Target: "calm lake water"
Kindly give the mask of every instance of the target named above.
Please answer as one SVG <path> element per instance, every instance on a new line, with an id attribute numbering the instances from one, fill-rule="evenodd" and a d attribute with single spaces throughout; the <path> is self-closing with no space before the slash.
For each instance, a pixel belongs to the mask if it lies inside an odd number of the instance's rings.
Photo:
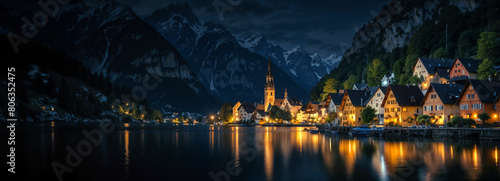
<path id="1" fill-rule="evenodd" d="M 500 180 L 499 153 L 500 141 L 493 141 L 466 139 L 395 138 L 353 137 L 345 135 L 312 134 L 302 131 L 304 127 L 220 127 L 184 126 L 177 129 L 165 126 L 155 127 L 139 124 L 112 124 L 117 127 L 109 133 L 103 133 L 102 142 L 96 146 L 92 145 L 90 149 L 86 148 L 88 138 L 83 135 L 82 130 L 90 131 L 99 129 L 98 124 L 43 123 L 37 124 L 18 125 L 16 132 L 16 170 L 18 175 L 30 180 L 52 179 L 58 180 L 51 164 L 56 162 L 66 166 L 73 171 L 62 175 L 64 180 L 223 180 L 227 177 L 231 180 L 406 180 Z M 67 148 L 89 154 L 81 157 L 81 162 L 74 167 L 70 166 L 66 160 L 68 153 Z M 4 121 L 2 131 L 2 135 L 7 135 Z M 6 155 L 6 144 L 2 144 L 3 150 Z M 75 158 L 70 158 L 70 162 L 75 162 Z M 77 148 L 79 142 L 81 149 Z"/>

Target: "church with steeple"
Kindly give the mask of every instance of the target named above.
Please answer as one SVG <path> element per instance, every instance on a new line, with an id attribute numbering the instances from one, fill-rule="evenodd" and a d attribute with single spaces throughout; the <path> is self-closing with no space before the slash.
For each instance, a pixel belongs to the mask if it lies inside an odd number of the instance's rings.
<path id="1" fill-rule="evenodd" d="M 271 62 L 269 59 L 268 66 L 268 67 L 266 75 L 266 81 L 264 89 L 264 104 L 266 112 L 270 110 L 272 106 L 276 106 L 280 108 L 281 108 L 283 103 L 287 98 L 288 96 L 287 89 L 285 86 L 285 90 L 283 99 L 276 99 L 275 90 L 275 84 L 273 75 L 272 71 Z"/>

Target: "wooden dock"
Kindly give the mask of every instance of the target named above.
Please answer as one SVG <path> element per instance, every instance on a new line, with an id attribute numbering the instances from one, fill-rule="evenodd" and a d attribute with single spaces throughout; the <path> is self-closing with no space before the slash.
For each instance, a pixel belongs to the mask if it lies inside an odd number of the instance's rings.
<path id="1" fill-rule="evenodd" d="M 486 128 L 422 128 L 400 127 L 386 127 L 382 130 L 373 130 L 374 134 L 371 136 L 396 137 L 421 136 L 424 137 L 442 137 L 465 138 L 472 138 L 487 139 L 500 140 L 500 129 Z M 337 131 L 341 134 L 348 134 L 355 126 L 335 126 L 321 125 L 316 127 L 321 131 Z"/>

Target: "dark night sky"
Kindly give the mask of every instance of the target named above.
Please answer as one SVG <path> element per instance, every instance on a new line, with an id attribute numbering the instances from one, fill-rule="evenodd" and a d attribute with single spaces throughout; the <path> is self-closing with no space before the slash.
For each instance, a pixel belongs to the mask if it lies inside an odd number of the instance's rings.
<path id="1" fill-rule="evenodd" d="M 304 49 L 310 53 L 318 52 L 321 57 L 325 58 L 333 53 L 341 54 L 341 49 L 339 45 L 343 43 L 351 44 L 356 29 L 359 28 L 373 17 L 371 11 L 378 13 L 389 0 L 359 0 L 355 1 L 335 0 L 322 0 L 318 1 L 302 0 L 276 0 L 272 1 L 258 0 L 228 0 L 234 2 L 242 2 L 236 6 L 232 6 L 234 11 L 226 11 L 224 14 L 224 20 L 221 21 L 212 3 L 212 0 L 187 0 L 193 9 L 195 14 L 203 21 L 211 21 L 215 23 L 223 25 L 239 39 L 257 32 L 263 34 L 269 42 L 280 45 L 285 49 L 291 49 L 298 45 L 302 46 Z M 180 0 L 117 0 L 118 2 L 128 5 L 135 10 L 138 15 L 142 17 L 150 15 L 154 10 L 165 7 L 174 2 L 178 2 Z M 219 1 L 229 5 L 227 0 L 219 0 Z"/>

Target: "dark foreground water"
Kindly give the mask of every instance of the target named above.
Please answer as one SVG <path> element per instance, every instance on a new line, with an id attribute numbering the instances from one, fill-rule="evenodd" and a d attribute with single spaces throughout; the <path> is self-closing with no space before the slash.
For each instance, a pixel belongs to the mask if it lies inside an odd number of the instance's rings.
<path id="1" fill-rule="evenodd" d="M 100 129 L 98 124 L 43 123 L 18 126 L 16 132 L 16 175 L 32 180 L 40 180 L 44 179 L 57 180 L 53 165 L 61 172 L 63 180 L 254 180 L 477 180 L 500 180 L 499 153 L 500 142 L 468 139 L 391 138 L 351 137 L 344 135 L 334 135 L 312 134 L 308 132 L 301 132 L 302 127 L 189 127 L 185 126 L 178 129 L 165 126 L 155 127 L 139 124 L 112 124 L 116 127 L 108 133 L 102 132 L 103 139 L 100 143 L 97 134 L 89 140 L 82 132 L 83 130 L 93 133 Z M 5 141 L 2 145 L 4 155 L 8 154 Z M 5 139 L 7 135 L 4 121 L 2 131 Z M 6 174 L 6 164 L 2 165 Z M 3 156 L 4 164 L 7 157 Z"/>

